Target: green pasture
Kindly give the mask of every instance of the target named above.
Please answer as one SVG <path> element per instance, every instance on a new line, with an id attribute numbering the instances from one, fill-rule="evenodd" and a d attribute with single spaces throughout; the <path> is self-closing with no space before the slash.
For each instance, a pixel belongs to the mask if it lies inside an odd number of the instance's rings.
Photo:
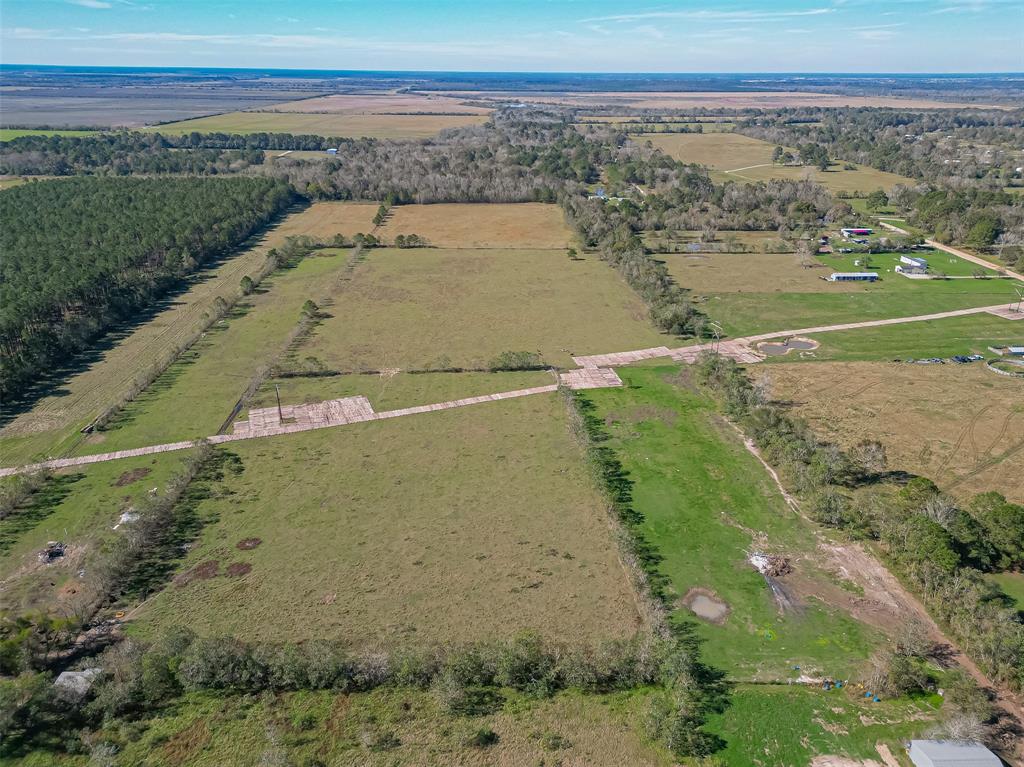
<path id="1" fill-rule="evenodd" d="M 927 730 L 935 718 L 937 703 L 931 699 L 872 702 L 861 699 L 856 693 L 839 690 L 825 691 L 815 687 L 756 685 L 739 685 L 734 692 L 730 707 L 723 713 L 712 717 L 708 729 L 724 738 L 727 746 L 718 755 L 721 763 L 733 767 L 762 767 L 769 765 L 807 766 L 816 755 L 830 755 L 882 763 L 875 745 L 884 743 L 897 760 L 904 752 L 903 743 Z"/>
<path id="2" fill-rule="evenodd" d="M 53 605 L 56 594 L 66 585 L 74 585 L 77 570 L 86 565 L 92 552 L 120 534 L 112 529 L 122 515 L 154 488 L 163 489 L 168 479 L 180 472 L 188 451 L 107 462 L 60 472 L 21 508 L 0 521 L 0 580 L 4 581 L 4 606 L 29 610 Z M 41 568 L 37 566 L 36 555 L 50 541 L 60 541 L 69 546 L 67 557 Z"/>
<path id="3" fill-rule="evenodd" d="M 633 635 L 641 626 L 631 586 L 619 560 L 606 511 L 568 427 L 566 404 L 552 393 L 330 429 L 234 443 L 221 447 L 239 458 L 243 471 L 228 477 L 196 511 L 210 522 L 178 568 L 178 579 L 145 604 L 131 630 L 149 636 L 185 622 L 198 632 L 281 642 L 331 637 L 357 647 L 461 641 L 508 636 L 531 628 L 550 638 L 577 642 Z M 190 576 L 196 566 L 213 562 L 214 577 Z M 261 542 L 254 549 L 238 549 L 237 542 L 256 538 Z M 251 567 L 250 572 L 232 572 L 231 565 Z"/>
<path id="4" fill-rule="evenodd" d="M 747 562 L 748 552 L 755 547 L 792 556 L 813 555 L 815 539 L 810 525 L 788 508 L 767 472 L 745 448 L 738 434 L 717 415 L 713 402 L 687 387 L 688 373 L 673 365 L 619 369 L 626 388 L 595 390 L 586 394 L 611 435 L 607 444 L 621 462 L 632 485 L 634 508 L 643 516 L 642 533 L 664 558 L 658 569 L 667 576 L 680 599 L 692 588 L 707 588 L 729 605 L 730 613 L 721 626 L 699 621 L 695 631 L 705 641 L 703 653 L 708 662 L 741 679 L 795 679 L 800 673 L 851 676 L 876 642 L 868 629 L 843 612 L 812 598 L 796 613 L 781 614 L 764 578 Z M 682 605 L 672 615 L 679 623 L 697 622 Z M 811 561 L 801 566 L 815 570 Z"/>
<path id="5" fill-rule="evenodd" d="M 259 369 L 268 364 L 300 321 L 302 308 L 306 300 L 320 296 L 333 280 L 337 280 L 350 254 L 347 250 L 325 250 L 304 259 L 295 267 L 281 270 L 265 280 L 253 295 L 239 302 L 227 317 L 213 326 L 205 336 L 175 362 L 143 393 L 121 411 L 111 423 L 79 446 L 78 454 L 97 453 L 209 436 L 217 433 Z"/>
<path id="6" fill-rule="evenodd" d="M 991 574 L 986 576 L 987 579 L 998 586 L 1003 592 L 1013 600 L 1018 610 L 1024 611 L 1024 573 L 1005 572 Z"/>
<path id="7" fill-rule="evenodd" d="M 864 361 L 938 357 L 946 358 L 959 354 L 981 354 L 991 357 L 988 346 L 1002 346 L 1021 342 L 1024 337 L 1023 321 L 1010 321 L 984 312 L 975 315 L 876 327 L 830 332 L 810 335 L 821 344 L 808 359 L 817 360 Z M 787 355 L 770 359 L 771 364 L 800 361 L 800 357 L 792 352 Z"/>
<path id="8" fill-rule="evenodd" d="M 613 268 L 593 255 L 569 259 L 564 249 L 374 249 L 353 279 L 352 288 L 296 354 L 299 359 L 312 358 L 329 369 L 344 371 L 462 367 L 482 368 L 504 351 L 537 352 L 548 365 L 573 366 L 571 355 L 605 353 L 674 343 L 672 338 L 657 331 L 649 320 L 647 308 Z"/>

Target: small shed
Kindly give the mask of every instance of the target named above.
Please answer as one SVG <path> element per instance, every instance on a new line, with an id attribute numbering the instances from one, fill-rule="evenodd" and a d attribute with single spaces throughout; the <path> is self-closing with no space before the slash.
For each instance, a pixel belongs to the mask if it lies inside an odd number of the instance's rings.
<path id="1" fill-rule="evenodd" d="M 861 227 L 850 227 L 848 228 L 842 228 L 841 233 L 844 238 L 848 238 L 852 236 L 865 236 L 873 234 L 873 229 Z"/>
<path id="2" fill-rule="evenodd" d="M 901 255 L 900 260 L 901 264 L 924 271 L 928 269 L 928 261 L 924 258 L 913 256 Z"/>
<path id="3" fill-rule="evenodd" d="M 916 767 L 1002 767 L 1002 761 L 987 748 L 980 743 L 963 741 L 912 740 L 909 751 L 909 758 Z"/>
<path id="4" fill-rule="evenodd" d="M 1013 356 L 1024 357 L 1024 346 L 1009 346 L 1007 349 L 1007 354 Z"/>

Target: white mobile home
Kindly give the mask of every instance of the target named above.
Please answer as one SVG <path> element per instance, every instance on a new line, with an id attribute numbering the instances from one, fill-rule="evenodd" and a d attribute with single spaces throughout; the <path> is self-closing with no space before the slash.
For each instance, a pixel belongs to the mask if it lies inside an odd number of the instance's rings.
<path id="1" fill-rule="evenodd" d="M 909 758 L 916 767 L 1002 767 L 1002 761 L 987 748 L 979 743 L 962 741 L 912 740 L 909 752 Z"/>

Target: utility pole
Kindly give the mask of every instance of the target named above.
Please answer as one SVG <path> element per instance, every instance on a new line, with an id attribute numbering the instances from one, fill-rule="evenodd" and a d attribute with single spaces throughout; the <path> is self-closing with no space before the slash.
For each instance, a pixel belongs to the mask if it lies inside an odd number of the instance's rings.
<path id="1" fill-rule="evenodd" d="M 277 406 L 279 418 L 279 423 L 283 424 L 283 414 L 280 395 L 279 386 L 278 384 L 275 384 L 275 388 L 277 401 Z"/>

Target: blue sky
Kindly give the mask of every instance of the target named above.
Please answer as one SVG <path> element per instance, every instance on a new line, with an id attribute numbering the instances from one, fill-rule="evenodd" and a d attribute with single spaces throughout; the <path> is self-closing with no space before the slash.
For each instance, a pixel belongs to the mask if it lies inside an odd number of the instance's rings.
<path id="1" fill-rule="evenodd" d="M 802 71 L 823 72 L 955 72 L 1024 71 L 1024 0 L 727 0 L 723 2 L 616 0 L 217 0 L 2 0 L 2 62 L 27 64 L 427 70 L 716 72 Z"/>

